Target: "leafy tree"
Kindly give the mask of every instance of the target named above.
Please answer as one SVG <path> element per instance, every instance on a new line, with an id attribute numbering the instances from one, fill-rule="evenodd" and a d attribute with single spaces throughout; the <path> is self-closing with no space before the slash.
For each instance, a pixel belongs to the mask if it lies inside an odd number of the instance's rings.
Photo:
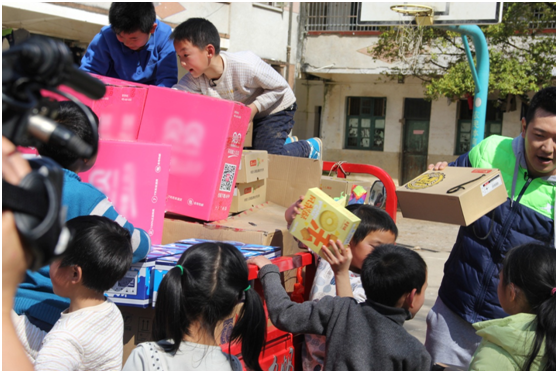
<path id="1" fill-rule="evenodd" d="M 490 66 L 489 93 L 497 93 L 501 99 L 506 98 L 508 94 L 524 96 L 527 92 L 536 91 L 541 87 L 555 85 L 555 79 L 552 75 L 552 70 L 556 65 L 556 32 L 544 32 L 550 28 L 555 29 L 556 15 L 556 3 L 505 2 L 502 23 L 494 25 L 480 26 L 485 35 L 489 50 Z M 422 32 L 422 44 L 411 41 L 409 49 L 416 48 L 415 59 L 408 54 L 401 56 L 402 50 L 400 40 L 402 30 L 395 28 L 385 28 L 378 42 L 370 51 L 375 58 L 391 62 L 403 61 L 399 67 L 393 68 L 385 74 L 394 79 L 406 74 L 417 77 L 423 81 L 426 99 L 436 99 L 443 96 L 456 100 L 474 92 L 474 83 L 461 36 L 456 33 L 433 27 L 423 27 Z M 469 44 L 473 57 L 475 57 L 474 47 L 469 39 Z"/>

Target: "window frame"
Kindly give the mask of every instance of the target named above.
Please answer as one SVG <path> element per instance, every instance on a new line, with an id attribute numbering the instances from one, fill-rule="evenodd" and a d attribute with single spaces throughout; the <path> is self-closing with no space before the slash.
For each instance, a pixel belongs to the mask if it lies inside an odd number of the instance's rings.
<path id="1" fill-rule="evenodd" d="M 375 151 L 384 151 L 385 141 L 386 125 L 385 123 L 387 103 L 387 97 L 354 96 L 347 96 L 346 101 L 345 130 L 344 149 L 352 150 Z M 351 99 L 359 99 L 359 115 L 351 115 L 350 112 L 351 107 L 350 102 Z M 376 130 L 383 130 L 383 138 L 381 147 L 377 146 L 374 146 L 374 139 Z M 383 116 L 375 115 L 376 101 L 379 100 L 383 100 L 383 105 L 382 110 Z M 353 136 L 349 136 L 353 128 L 356 128 L 357 134 L 357 145 L 349 145 L 349 138 L 354 138 Z M 370 100 L 370 114 L 363 113 L 362 99 Z M 369 146 L 364 148 L 361 144 L 363 138 L 369 138 Z M 362 119 L 366 119 L 370 120 L 370 127 L 362 127 Z M 384 120 L 383 128 L 381 127 L 377 128 L 376 120 Z M 351 126 L 351 119 L 357 119 L 357 127 Z M 369 137 L 362 136 L 363 131 L 368 129 L 369 133 Z"/>
<path id="2" fill-rule="evenodd" d="M 472 118 L 461 118 L 461 108 L 459 105 L 468 105 L 467 100 L 460 100 L 458 107 L 457 123 L 455 143 L 454 150 L 454 155 L 458 156 L 467 153 L 471 148 L 471 136 L 473 120 Z M 501 115 L 500 119 L 485 119 L 484 138 L 486 138 L 492 135 L 501 135 L 503 126 L 503 111 L 499 110 Z M 460 147 L 462 142 L 460 141 L 462 133 L 469 133 L 469 145 L 467 150 L 461 151 Z M 471 124 L 468 132 L 461 132 L 462 124 L 468 122 Z M 491 128 L 493 124 L 500 124 L 500 132 L 492 132 Z M 497 100 L 488 100 L 487 107 L 494 104 Z M 494 108 L 497 110 L 500 108 Z"/>

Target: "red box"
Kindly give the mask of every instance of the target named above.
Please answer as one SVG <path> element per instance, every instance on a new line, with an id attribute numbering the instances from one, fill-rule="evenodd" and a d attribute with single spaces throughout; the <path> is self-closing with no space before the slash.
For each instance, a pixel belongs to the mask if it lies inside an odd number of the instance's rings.
<path id="1" fill-rule="evenodd" d="M 162 237 L 166 194 L 167 190 L 171 150 L 170 145 L 135 142 L 129 142 L 105 140 L 100 140 L 98 153 L 96 162 L 92 169 L 79 175 L 83 182 L 88 182 L 100 189 L 112 202 L 116 210 L 136 227 L 142 228 L 149 234 L 152 244 L 160 244 Z"/>
<path id="2" fill-rule="evenodd" d="M 227 218 L 232 200 L 237 172 L 241 157 L 244 139 L 249 123 L 251 110 L 246 106 L 239 103 L 150 85 L 143 113 L 138 139 L 147 141 L 172 145 L 172 151 L 167 204 L 167 211 L 207 221 L 213 221 Z"/>

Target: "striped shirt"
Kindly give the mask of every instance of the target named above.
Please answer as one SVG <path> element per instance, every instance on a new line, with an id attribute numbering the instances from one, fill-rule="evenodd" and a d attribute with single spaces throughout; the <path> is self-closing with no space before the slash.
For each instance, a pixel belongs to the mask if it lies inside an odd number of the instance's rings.
<path id="1" fill-rule="evenodd" d="M 88 307 L 70 313 L 62 312 L 61 316 L 50 332 L 46 333 L 30 323 L 25 316 L 13 316 L 17 334 L 29 357 L 34 364 L 36 370 L 53 371 L 60 371 L 95 370 L 99 371 L 112 370 L 121 370 L 123 355 L 123 319 L 120 311 L 112 301 L 108 300 L 98 306 Z"/>
<path id="2" fill-rule="evenodd" d="M 255 118 L 259 119 L 286 109 L 293 105 L 296 101 L 294 94 L 286 80 L 266 62 L 252 52 L 245 51 L 233 53 L 223 52 L 219 54 L 223 58 L 224 69 L 220 78 L 216 80 L 209 80 L 204 73 L 199 78 L 195 78 L 189 73 L 182 77 L 178 83 L 172 88 L 193 93 L 240 102 L 246 105 L 254 103 L 258 110 Z"/>

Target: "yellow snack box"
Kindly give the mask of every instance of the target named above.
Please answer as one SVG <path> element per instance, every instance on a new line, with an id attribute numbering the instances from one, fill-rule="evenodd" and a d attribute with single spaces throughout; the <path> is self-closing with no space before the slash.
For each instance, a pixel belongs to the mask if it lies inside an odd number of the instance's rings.
<path id="1" fill-rule="evenodd" d="M 349 244 L 361 220 L 329 196 L 324 192 L 318 188 L 311 188 L 307 192 L 302 202 L 303 210 L 294 220 L 289 230 L 291 234 L 315 252 L 319 254 L 323 245 L 329 246 L 329 239 L 336 241 L 339 238 L 345 247 Z"/>

